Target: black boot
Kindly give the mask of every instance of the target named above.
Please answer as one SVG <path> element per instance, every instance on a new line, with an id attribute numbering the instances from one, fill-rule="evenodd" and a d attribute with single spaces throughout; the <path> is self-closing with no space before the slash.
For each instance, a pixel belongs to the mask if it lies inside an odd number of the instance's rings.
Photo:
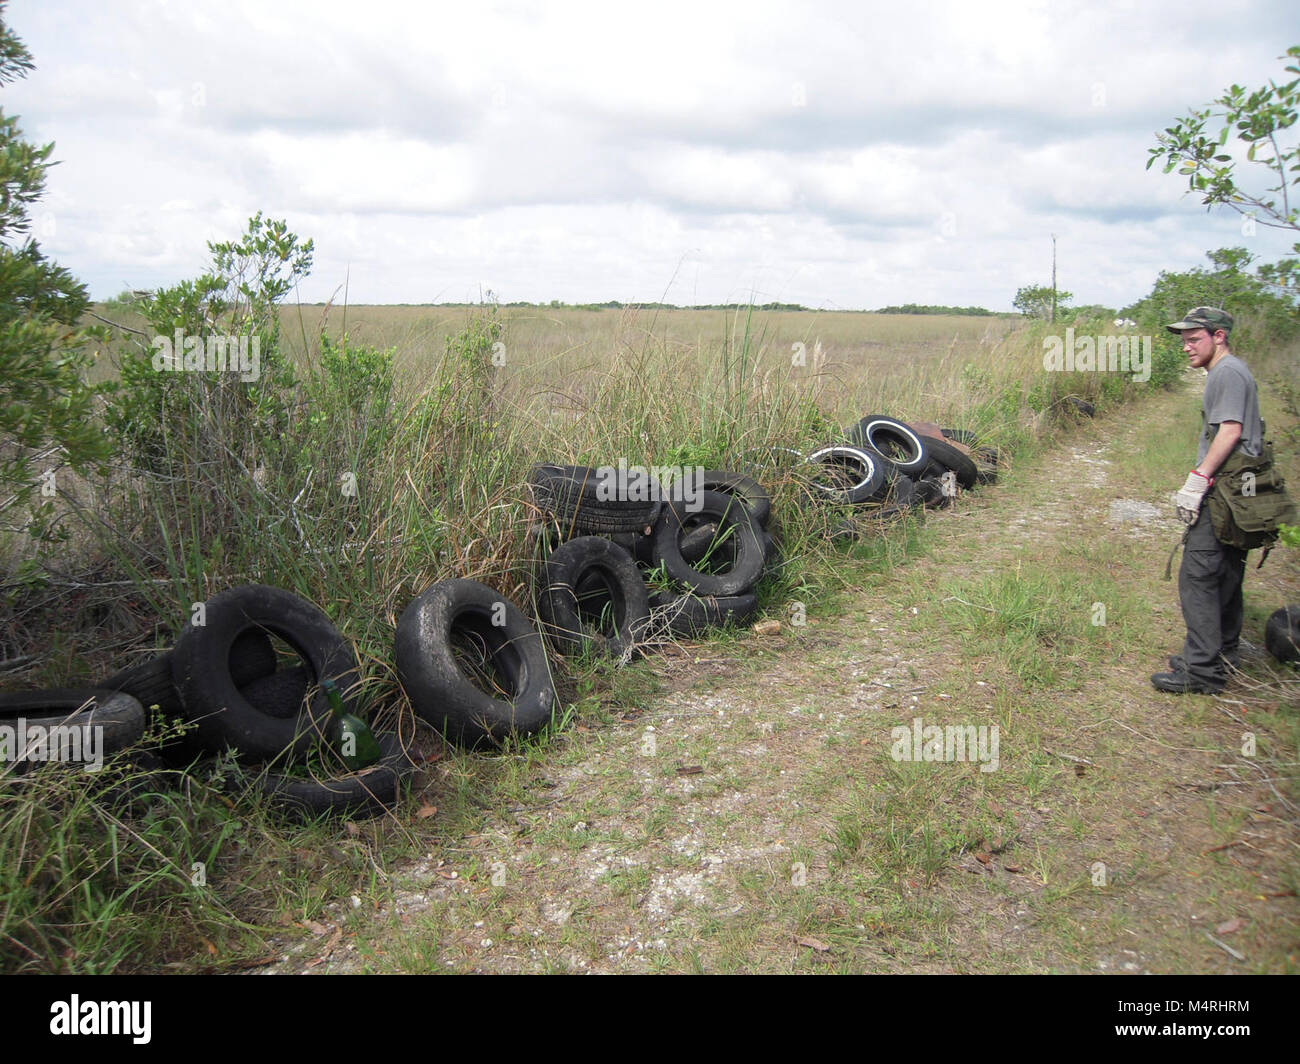
<path id="1" fill-rule="evenodd" d="M 1191 676 L 1183 670 L 1173 672 L 1152 674 L 1151 681 L 1154 687 L 1158 690 L 1170 693 L 1181 694 L 1187 693 L 1210 694 L 1218 694 L 1224 689 L 1222 684 L 1214 685 Z"/>

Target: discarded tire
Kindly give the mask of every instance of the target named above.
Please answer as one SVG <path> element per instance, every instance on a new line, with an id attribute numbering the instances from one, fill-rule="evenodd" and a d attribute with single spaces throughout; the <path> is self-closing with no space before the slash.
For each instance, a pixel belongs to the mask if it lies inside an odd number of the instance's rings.
<path id="1" fill-rule="evenodd" d="M 249 704 L 260 713 L 282 719 L 294 717 L 300 710 L 310 685 L 310 677 L 305 667 L 301 665 L 275 672 L 240 685 L 240 693 Z"/>
<path id="2" fill-rule="evenodd" d="M 416 713 L 450 739 L 465 744 L 501 741 L 511 734 L 530 734 L 550 722 L 556 701 L 543 642 L 535 627 L 518 608 L 487 586 L 469 579 L 452 579 L 434 584 L 409 604 L 398 621 L 395 640 L 395 661 L 398 677 Z M 466 666 L 483 675 L 477 684 L 458 660 L 458 649 L 466 658 Z M 484 688 L 492 682 L 493 693 Z"/>
<path id="3" fill-rule="evenodd" d="M 147 709 L 155 705 L 164 716 L 175 717 L 182 713 L 180 694 L 172 678 L 172 652 L 168 651 L 120 671 L 98 685 L 104 689 L 123 692 L 133 696 Z M 239 634 L 231 646 L 229 654 L 230 673 L 237 687 L 275 672 L 276 654 L 270 639 L 262 630 L 249 630 Z"/>
<path id="4" fill-rule="evenodd" d="M 916 495 L 915 482 L 912 478 L 901 474 L 893 486 L 893 504 L 894 508 L 906 509 L 919 504 Z"/>
<path id="5" fill-rule="evenodd" d="M 355 652 L 321 610 L 292 593 L 263 585 L 247 585 L 219 593 L 205 603 L 205 623 L 198 627 L 188 623 L 176 642 L 172 663 L 173 677 L 181 696 L 184 719 L 197 724 L 199 741 L 208 749 L 218 752 L 228 745 L 250 758 L 270 761 L 285 755 L 291 759 L 304 759 L 314 742 L 325 733 L 331 712 L 322 690 L 290 717 L 278 717 L 261 712 L 244 698 L 230 670 L 230 647 L 243 632 L 260 629 L 280 637 L 299 654 L 315 684 L 329 677 L 338 687 L 350 712 L 351 693 L 359 681 Z"/>
<path id="6" fill-rule="evenodd" d="M 884 456 L 900 471 L 914 477 L 922 476 L 928 463 L 928 454 L 925 441 L 907 424 L 884 415 L 869 415 L 862 418 L 848 433 L 849 441 L 856 445 L 870 447 Z"/>
<path id="7" fill-rule="evenodd" d="M 663 566 L 668 577 L 698 594 L 727 597 L 745 594 L 761 576 L 764 562 L 765 545 L 759 537 L 761 530 L 742 501 L 723 493 L 703 491 L 697 511 L 687 511 L 683 502 L 675 500 L 666 503 L 654 530 L 654 562 Z M 707 520 L 718 525 L 718 546 L 728 538 L 734 540 L 735 552 L 728 570 L 709 572 L 691 565 L 682 557 L 681 540 L 684 532 L 690 532 L 692 522 L 697 524 Z"/>
<path id="8" fill-rule="evenodd" d="M 1283 663 L 1300 661 L 1300 606 L 1292 605 L 1277 610 L 1269 616 L 1265 628 L 1265 647 L 1276 660 Z"/>
<path id="9" fill-rule="evenodd" d="M 978 471 L 975 463 L 968 454 L 944 440 L 931 438 L 926 438 L 926 448 L 930 458 L 929 471 L 941 474 L 947 470 L 954 473 L 959 484 L 968 489 L 977 485 Z"/>
<path id="10" fill-rule="evenodd" d="M 831 500 L 854 505 L 878 499 L 886 493 L 891 479 L 892 464 L 872 449 L 854 445 L 836 445 L 819 449 L 808 456 L 808 463 L 824 467 L 823 479 L 828 479 L 829 483 L 816 482 L 816 486 Z"/>
<path id="11" fill-rule="evenodd" d="M 679 595 L 666 592 L 657 592 L 648 599 L 655 618 L 674 635 L 688 637 L 700 635 L 710 628 L 742 623 L 757 611 L 757 596 L 752 593 L 725 597 L 697 596 L 690 594 Z"/>
<path id="12" fill-rule="evenodd" d="M 718 524 L 713 521 L 708 521 L 682 533 L 679 543 L 683 560 L 693 567 L 710 560 L 718 530 Z M 728 540 L 720 545 L 720 550 L 726 551 L 726 563 L 734 564 L 734 545 Z"/>
<path id="13" fill-rule="evenodd" d="M 925 477 L 918 480 L 914 483 L 913 505 L 919 502 L 930 508 L 936 508 L 946 505 L 950 498 L 945 492 L 943 484 L 939 481 L 931 477 Z"/>
<path id="14" fill-rule="evenodd" d="M 164 716 L 174 717 L 181 714 L 180 695 L 172 679 L 171 664 L 171 652 L 167 651 L 120 671 L 102 681 L 99 686 L 103 689 L 122 692 L 135 698 L 146 710 L 155 705 Z"/>
<path id="15" fill-rule="evenodd" d="M 1095 417 L 1095 409 L 1094 404 L 1076 396 L 1063 396 L 1058 402 L 1062 407 L 1067 406 L 1083 416 L 1090 418 Z"/>
<path id="16" fill-rule="evenodd" d="M 620 656 L 632 650 L 642 639 L 649 620 L 649 607 L 644 583 L 630 553 L 612 541 L 594 535 L 571 540 L 558 547 L 545 564 L 537 604 L 544 633 L 563 654 L 576 654 L 598 642 L 612 655 Z"/>
<path id="17" fill-rule="evenodd" d="M 138 700 L 122 692 L 93 688 L 63 688 L 0 694 L 0 726 L 16 729 L 13 737 L 5 736 L 4 761 L 32 761 L 61 760 L 64 753 L 76 760 L 85 761 L 88 749 L 101 755 L 118 751 L 138 741 L 145 728 L 145 711 Z M 74 739 L 67 729 L 58 733 L 67 738 L 67 747 L 60 741 L 58 750 L 50 749 L 54 741 L 49 728 L 79 729 L 81 734 Z M 24 729 L 27 737 L 26 749 L 19 749 Z M 32 732 L 37 726 L 43 730 L 44 739 Z M 87 728 L 103 729 L 89 734 Z M 25 723 L 21 731 L 19 720 Z"/>
<path id="18" fill-rule="evenodd" d="M 263 772 L 252 781 L 260 792 L 267 796 L 272 806 L 293 819 L 304 820 L 326 816 L 373 817 L 394 809 L 399 798 L 402 780 L 410 774 L 414 766 L 403 743 L 395 733 L 377 733 L 375 737 L 382 753 L 380 761 L 355 773 L 306 778 Z M 242 773 L 226 781 L 228 785 L 236 780 L 247 780 L 247 775 Z"/>
<path id="19" fill-rule="evenodd" d="M 536 504 L 556 521 L 565 539 L 577 534 L 639 532 L 655 523 L 662 507 L 660 486 L 649 476 L 635 484 L 620 484 L 614 476 L 601 477 L 601 470 L 590 467 L 543 464 L 533 468 L 530 483 Z"/>
<path id="20" fill-rule="evenodd" d="M 753 478 L 740 473 L 714 470 L 703 472 L 702 485 L 704 490 L 722 492 L 740 498 L 760 526 L 766 527 L 771 511 L 771 498 L 767 491 Z"/>

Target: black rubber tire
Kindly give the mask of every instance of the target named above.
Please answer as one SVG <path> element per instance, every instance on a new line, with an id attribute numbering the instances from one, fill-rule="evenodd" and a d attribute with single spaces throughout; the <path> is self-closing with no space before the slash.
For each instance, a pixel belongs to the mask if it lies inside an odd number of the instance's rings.
<path id="1" fill-rule="evenodd" d="M 707 521 L 682 533 L 679 544 L 683 560 L 694 567 L 707 559 L 718 532 L 718 522 Z M 732 546 L 729 539 L 721 546 L 721 550 L 726 551 Z M 734 547 L 727 552 L 731 555 L 730 561 L 734 564 Z"/>
<path id="2" fill-rule="evenodd" d="M 1095 416 L 1095 406 L 1091 402 L 1072 395 L 1062 397 L 1057 404 L 1063 407 L 1067 406 L 1085 417 L 1092 418 Z"/>
<path id="3" fill-rule="evenodd" d="M 949 502 L 949 498 L 944 492 L 942 484 L 936 479 L 931 477 L 925 477 L 915 481 L 913 494 L 914 505 L 919 502 L 930 508 L 942 507 Z"/>
<path id="4" fill-rule="evenodd" d="M 862 418 L 848 433 L 848 440 L 855 445 L 869 447 L 883 455 L 901 472 L 913 477 L 922 476 L 928 463 L 928 454 L 925 439 L 906 424 L 896 419 L 883 415 L 869 415 Z"/>
<path id="5" fill-rule="evenodd" d="M 571 540 L 558 547 L 545 564 L 538 596 L 539 619 L 543 633 L 560 652 L 567 655 L 578 654 L 589 647 L 602 644 L 610 655 L 619 657 L 634 649 L 642 640 L 649 621 L 649 607 L 644 583 L 631 554 L 619 545 L 601 537 L 589 536 Z M 612 606 L 614 632 L 610 635 L 592 636 L 583 605 L 590 597 L 603 598 Z"/>
<path id="6" fill-rule="evenodd" d="M 665 623 L 673 636 L 690 637 L 701 635 L 710 628 L 743 623 L 757 611 L 757 596 L 752 593 L 725 597 L 697 596 L 689 594 L 678 595 L 667 592 L 656 592 L 649 599 L 652 610 L 657 611 L 661 626 Z"/>
<path id="7" fill-rule="evenodd" d="M 535 467 L 529 480 L 536 504 L 559 524 L 563 538 L 568 539 L 575 535 L 640 532 L 654 524 L 662 508 L 662 489 L 656 484 L 650 485 L 654 497 L 651 501 L 604 498 L 607 486 L 594 467 L 570 466 L 546 463 Z"/>
<path id="8" fill-rule="evenodd" d="M 662 565 L 669 578 L 697 594 L 730 597 L 745 594 L 761 576 L 764 563 L 765 545 L 759 537 L 762 531 L 746 506 L 738 499 L 724 493 L 703 491 L 699 503 L 699 510 L 687 511 L 684 502 L 673 500 L 664 506 L 654 533 L 654 563 Z M 729 571 L 718 573 L 700 571 L 686 562 L 681 553 L 681 540 L 684 532 L 689 532 L 692 524 L 707 521 L 717 521 L 720 535 L 732 538 L 736 542 L 734 561 Z"/>
<path id="9" fill-rule="evenodd" d="M 693 566 L 708 558 L 710 547 L 717 534 L 717 522 L 707 522 L 684 533 L 680 540 L 681 553 L 684 561 Z M 779 556 L 774 539 L 766 529 L 759 529 L 759 537 L 764 547 L 764 559 L 765 567 L 775 564 Z M 728 565 L 734 566 L 735 556 L 735 546 L 733 540 L 728 539 L 720 545 L 722 553 L 719 560 Z"/>
<path id="10" fill-rule="evenodd" d="M 640 533 L 622 532 L 619 533 L 603 533 L 604 537 L 631 553 L 635 552 L 635 542 Z M 549 546 L 552 551 L 561 544 L 557 542 Z"/>
<path id="11" fill-rule="evenodd" d="M 455 579 L 438 582 L 418 596 L 407 607 L 398 621 L 395 638 L 395 661 L 398 677 L 416 713 L 452 741 L 467 744 L 498 743 L 512 734 L 531 734 L 551 722 L 557 702 L 543 641 L 536 628 L 519 609 L 494 590 L 474 580 Z M 481 690 L 460 668 L 450 641 L 456 631 L 478 641 L 508 686 L 502 699 Z M 494 627 L 494 615 L 506 622 Z"/>
<path id="12" fill-rule="evenodd" d="M 175 717 L 182 714 L 181 698 L 172 677 L 172 651 L 167 651 L 114 674 L 98 685 L 102 689 L 122 691 L 133 696 L 147 709 L 155 705 L 164 716 Z M 231 676 L 238 687 L 270 674 L 276 669 L 276 653 L 268 635 L 260 630 L 248 630 L 240 634 L 231 646 L 229 655 Z"/>
<path id="13" fill-rule="evenodd" d="M 744 503 L 757 523 L 765 529 L 770 517 L 771 507 L 771 499 L 769 493 L 753 478 L 740 473 L 714 470 L 704 472 L 702 480 L 703 490 L 722 492 L 739 497 Z"/>
<path id="14" fill-rule="evenodd" d="M 906 509 L 919 504 L 916 495 L 915 480 L 905 475 L 901 475 L 893 486 L 893 506 L 897 508 Z"/>
<path id="15" fill-rule="evenodd" d="M 310 675 L 305 666 L 301 665 L 283 669 L 240 685 L 240 693 L 249 704 L 260 713 L 281 719 L 292 718 L 299 713 L 311 682 Z"/>
<path id="16" fill-rule="evenodd" d="M 16 719 L 25 718 L 28 728 L 38 725 L 46 728 L 56 725 L 81 728 L 92 727 L 102 728 L 98 751 L 106 755 L 128 747 L 139 740 L 144 731 L 146 717 L 144 709 L 136 698 L 123 692 L 96 688 L 65 688 L 0 694 L 0 725 L 15 726 Z M 9 751 L 10 757 L 15 757 L 18 751 Z"/>
<path id="17" fill-rule="evenodd" d="M 926 437 L 926 446 L 930 459 L 929 472 L 941 474 L 945 471 L 952 471 L 956 476 L 958 483 L 966 489 L 975 487 L 978 481 L 978 472 L 976 464 L 970 456 L 943 440 Z"/>
<path id="18" fill-rule="evenodd" d="M 188 622 L 173 650 L 173 678 L 180 692 L 185 720 L 198 724 L 198 738 L 205 748 L 218 753 L 229 745 L 251 759 L 271 761 L 281 757 L 304 759 L 317 739 L 327 734 L 331 714 L 326 695 L 321 690 L 292 717 L 281 718 L 261 713 L 242 696 L 230 669 L 230 647 L 243 631 L 262 629 L 281 638 L 298 653 L 316 685 L 331 678 L 342 693 L 345 711 L 354 712 L 353 693 L 360 681 L 355 651 L 318 607 L 291 593 L 263 585 L 244 585 L 220 593 L 206 602 L 206 624 L 197 628 Z"/>
<path id="19" fill-rule="evenodd" d="M 966 430 L 951 428 L 941 428 L 940 433 L 947 439 L 962 443 L 974 449 L 978 445 L 979 439 L 976 433 Z"/>
<path id="20" fill-rule="evenodd" d="M 633 558 L 637 565 L 648 567 L 652 564 L 653 536 L 642 531 L 632 533 L 607 533 L 603 535 L 611 541 L 627 550 Z"/>
<path id="21" fill-rule="evenodd" d="M 123 692 L 135 698 L 147 709 L 156 706 L 160 713 L 169 717 L 179 717 L 182 711 L 180 695 L 172 678 L 171 667 L 172 651 L 167 651 L 118 672 L 102 681 L 99 685 L 103 689 Z"/>
<path id="22" fill-rule="evenodd" d="M 392 810 L 400 797 L 401 783 L 412 771 L 415 765 L 396 733 L 382 732 L 375 735 L 383 756 L 378 762 L 357 772 L 322 778 L 304 778 L 264 772 L 255 777 L 256 786 L 272 806 L 288 818 L 301 821 L 328 816 L 344 816 L 356 819 L 371 818 Z"/>
<path id="23" fill-rule="evenodd" d="M 230 659 L 231 677 L 237 688 L 243 689 L 247 685 L 273 673 L 276 666 L 276 653 L 269 636 L 261 629 L 250 629 L 241 633 L 231 646 Z M 210 754 L 196 731 L 192 729 L 182 734 L 170 736 L 156 748 L 157 755 L 165 765 L 174 768 L 183 768 Z M 170 675 L 171 651 L 151 663 L 156 671 L 163 664 L 168 669 L 167 685 L 175 694 L 171 709 L 160 705 L 160 712 L 165 718 L 185 720 L 179 693 Z"/>
<path id="24" fill-rule="evenodd" d="M 651 534 L 642 534 L 638 533 L 635 537 L 634 545 L 631 553 L 638 567 L 651 568 L 654 564 L 654 548 L 653 525 Z"/>
<path id="25" fill-rule="evenodd" d="M 854 505 L 879 499 L 887 493 L 891 481 L 898 475 L 891 462 L 870 448 L 853 445 L 834 445 L 816 450 L 807 457 L 807 463 L 821 465 L 835 472 L 844 482 L 842 487 L 835 488 L 819 483 L 815 485 L 832 501 Z"/>
<path id="26" fill-rule="evenodd" d="M 1265 647 L 1276 660 L 1283 663 L 1300 661 L 1300 605 L 1291 605 L 1277 610 L 1269 616 L 1265 628 Z"/>

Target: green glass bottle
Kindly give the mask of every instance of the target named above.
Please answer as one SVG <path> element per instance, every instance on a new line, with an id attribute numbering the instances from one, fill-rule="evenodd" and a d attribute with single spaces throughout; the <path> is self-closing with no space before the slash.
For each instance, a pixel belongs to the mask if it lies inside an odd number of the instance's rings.
<path id="1" fill-rule="evenodd" d="M 383 754 L 369 726 L 356 715 L 345 712 L 339 690 L 333 680 L 327 678 L 321 683 L 328 699 L 334 722 L 333 745 L 349 771 L 355 772 L 380 760 Z"/>

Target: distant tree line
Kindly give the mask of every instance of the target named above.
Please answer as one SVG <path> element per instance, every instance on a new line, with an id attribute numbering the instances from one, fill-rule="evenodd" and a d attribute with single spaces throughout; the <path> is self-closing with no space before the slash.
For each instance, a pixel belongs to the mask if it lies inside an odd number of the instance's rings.
<path id="1" fill-rule="evenodd" d="M 641 302 L 637 301 L 626 303 L 615 300 L 599 303 L 587 303 L 571 304 L 552 299 L 547 303 L 535 303 L 527 301 L 515 301 L 502 304 L 507 307 L 531 307 L 563 309 L 578 309 L 593 310 L 634 308 L 638 309 L 691 310 L 732 310 L 747 309 L 752 305 L 747 303 L 737 303 L 682 305 L 662 302 Z M 804 311 L 810 309 L 802 305 L 791 303 L 770 302 L 762 304 L 752 304 L 754 310 L 769 311 Z"/>
<path id="2" fill-rule="evenodd" d="M 813 308 L 795 303 L 773 302 L 754 304 L 736 302 L 717 304 L 682 305 L 663 302 L 624 302 L 613 300 L 597 303 L 567 303 L 560 300 L 551 300 L 547 302 L 514 301 L 496 304 L 508 308 L 566 309 L 598 311 L 610 309 L 671 310 L 712 310 L 733 311 L 750 309 L 762 311 L 818 312 Z M 850 308 L 822 308 L 824 312 L 831 309 L 836 313 L 863 313 L 974 316 L 995 316 L 1007 314 L 974 306 L 970 307 L 905 304 L 873 310 L 857 310 Z M 477 303 L 446 302 L 422 304 L 386 304 L 396 306 L 468 307 L 481 305 Z M 128 303 L 133 293 L 125 292 L 112 302 Z M 304 304 L 306 306 L 323 306 L 324 304 Z"/>
<path id="3" fill-rule="evenodd" d="M 994 316 L 996 312 L 977 306 L 957 307 L 959 306 L 922 305 L 909 303 L 899 306 L 888 306 L 880 309 L 874 313 L 889 314 L 959 315 L 966 316 Z"/>

